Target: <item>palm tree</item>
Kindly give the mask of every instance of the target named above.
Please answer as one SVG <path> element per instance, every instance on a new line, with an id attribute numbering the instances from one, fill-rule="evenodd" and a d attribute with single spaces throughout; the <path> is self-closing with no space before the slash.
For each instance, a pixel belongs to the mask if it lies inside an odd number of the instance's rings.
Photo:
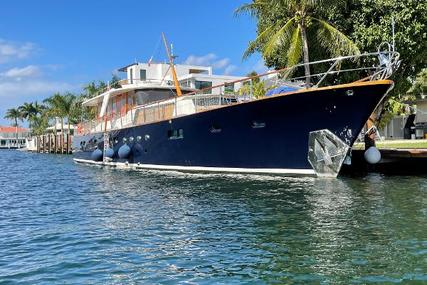
<path id="1" fill-rule="evenodd" d="M 53 118 L 55 118 L 55 124 L 54 129 L 56 134 L 57 130 L 56 125 L 56 118 L 60 118 L 61 124 L 61 134 L 63 134 L 64 129 L 63 125 L 63 121 L 65 116 L 63 112 L 63 106 L 62 108 L 63 102 L 63 96 L 59 93 L 55 93 L 50 97 L 44 100 L 43 102 L 47 104 L 47 112 L 48 117 Z"/>
<path id="2" fill-rule="evenodd" d="M 107 87 L 108 85 L 104 82 L 99 80 L 97 84 L 95 81 L 93 81 L 87 84 L 88 85 L 83 86 L 83 90 L 87 91 L 86 92 L 86 96 L 89 98 L 95 97 L 96 96 L 103 92 Z M 118 83 L 118 78 L 116 78 L 113 76 L 112 80 L 114 85 L 116 86 Z"/>
<path id="3" fill-rule="evenodd" d="M 73 118 L 72 118 L 75 113 L 76 104 L 77 98 L 74 94 L 70 93 L 66 93 L 63 97 L 62 99 L 62 103 L 61 107 L 62 113 L 67 119 L 68 129 L 68 133 L 70 136 L 70 122 L 71 122 Z"/>
<path id="4" fill-rule="evenodd" d="M 18 108 L 19 111 L 21 112 L 22 118 L 27 120 L 30 128 L 32 128 L 35 118 L 37 115 L 37 111 L 33 103 L 25 103 L 19 107 Z"/>
<path id="5" fill-rule="evenodd" d="M 3 117 L 6 119 L 12 120 L 14 122 L 13 125 L 15 126 L 16 134 L 16 143 L 18 147 L 18 120 L 21 120 L 22 122 L 22 113 L 16 108 L 11 108 L 6 111 L 6 115 Z"/>
<path id="6" fill-rule="evenodd" d="M 86 96 L 89 98 L 95 97 L 94 96 L 97 94 L 98 90 L 95 81 L 93 81 L 87 84 L 88 85 L 83 86 L 83 90 L 87 91 L 86 92 Z"/>
<path id="7" fill-rule="evenodd" d="M 245 4 L 236 10 L 236 14 L 247 13 L 258 18 L 270 16 L 272 11 L 276 11 L 284 8 L 287 14 L 283 17 L 267 24 L 266 28 L 259 32 L 257 38 L 250 43 L 244 55 L 244 58 L 255 52 L 257 50 L 261 50 L 264 57 L 269 57 L 280 49 L 286 51 L 285 58 L 288 66 L 292 66 L 296 64 L 303 58 L 306 81 L 307 87 L 310 83 L 309 48 L 309 41 L 318 42 L 320 46 L 334 56 L 338 56 L 343 53 L 348 54 L 358 54 L 359 50 L 351 40 L 325 20 L 321 19 L 319 11 L 328 9 L 337 5 L 341 1 L 333 0 L 254 0 L 249 4 Z"/>

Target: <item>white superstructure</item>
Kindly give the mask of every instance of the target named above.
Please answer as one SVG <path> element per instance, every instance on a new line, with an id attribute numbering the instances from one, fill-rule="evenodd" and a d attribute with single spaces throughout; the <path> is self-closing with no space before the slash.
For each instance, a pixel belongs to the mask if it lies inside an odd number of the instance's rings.
<path id="1" fill-rule="evenodd" d="M 196 112 L 196 104 L 200 104 L 200 100 L 206 100 L 205 95 L 225 95 L 238 93 L 242 86 L 244 77 L 212 74 L 212 67 L 180 64 L 174 65 L 178 82 L 183 94 L 192 95 L 177 97 L 170 64 L 166 63 L 135 63 L 118 69 L 126 74 L 126 78 L 108 86 L 104 92 L 83 102 L 83 106 L 96 107 L 98 116 L 94 121 L 81 124 L 78 130 L 79 133 L 104 131 L 126 127 L 136 123 L 146 122 L 160 116 L 158 111 L 153 111 L 156 115 L 151 114 L 151 109 L 162 107 L 162 115 L 168 114 L 175 116 L 187 115 Z M 215 104 L 219 104 L 222 99 L 218 97 Z"/>

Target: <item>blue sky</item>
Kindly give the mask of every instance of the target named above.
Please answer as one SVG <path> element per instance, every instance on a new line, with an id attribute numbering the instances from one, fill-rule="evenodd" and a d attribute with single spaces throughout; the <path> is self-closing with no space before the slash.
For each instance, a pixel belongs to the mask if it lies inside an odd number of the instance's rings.
<path id="1" fill-rule="evenodd" d="M 249 40 L 254 39 L 256 32 L 255 20 L 247 16 L 234 17 L 235 8 L 250 0 L 220 1 L 182 0 L 176 1 L 171 0 L 153 1 L 137 0 L 119 1 L 88 1 L 78 0 L 68 1 L 52 0 L 38 1 L 3 1 L 0 5 L 0 124 L 9 124 L 3 118 L 6 109 L 36 100 L 41 101 L 56 91 L 63 92 L 67 91 L 80 92 L 82 85 L 93 80 L 109 80 L 115 69 L 135 61 L 145 62 L 154 54 L 154 59 L 165 60 L 164 48 L 154 52 L 162 31 L 174 46 L 174 52 L 178 57 L 176 63 L 188 62 L 213 65 L 215 73 L 226 73 L 234 75 L 241 75 L 253 70 L 261 71 L 265 68 L 258 54 L 242 62 L 242 54 Z"/>

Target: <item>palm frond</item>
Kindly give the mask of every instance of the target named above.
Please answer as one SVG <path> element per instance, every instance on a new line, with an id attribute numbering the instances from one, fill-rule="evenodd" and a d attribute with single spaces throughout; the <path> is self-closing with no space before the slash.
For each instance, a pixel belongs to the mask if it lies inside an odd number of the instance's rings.
<path id="1" fill-rule="evenodd" d="M 296 18 L 294 17 L 290 19 L 276 32 L 274 34 L 267 42 L 264 46 L 263 48 L 263 52 L 264 56 L 268 57 L 272 55 L 277 49 L 281 47 L 283 48 L 287 48 L 291 42 L 294 29 L 297 27 L 296 22 Z"/>
<path id="2" fill-rule="evenodd" d="M 251 55 L 258 49 L 262 49 L 262 48 L 266 43 L 274 34 L 276 30 L 277 30 L 281 23 L 277 22 L 276 24 L 268 26 L 265 30 L 260 33 L 259 34 L 254 41 L 249 42 L 248 48 L 246 50 L 243 55 L 243 59 L 245 59 Z"/>
<path id="3" fill-rule="evenodd" d="M 235 16 L 245 15 L 249 15 L 253 17 L 257 16 L 260 12 L 261 10 L 267 8 L 270 2 L 271 1 L 265 0 L 255 0 L 251 3 L 244 4 L 235 10 L 234 13 Z"/>
<path id="4" fill-rule="evenodd" d="M 287 53 L 287 62 L 289 67 L 296 65 L 300 60 L 302 56 L 302 45 L 301 30 L 299 26 L 293 32 L 288 52 Z"/>
<path id="5" fill-rule="evenodd" d="M 325 21 L 317 18 L 311 17 L 311 19 L 315 25 L 313 25 L 316 30 L 316 35 L 321 46 L 330 52 L 332 56 L 336 57 L 343 55 L 355 55 L 360 54 L 360 51 L 354 42 L 337 29 Z"/>

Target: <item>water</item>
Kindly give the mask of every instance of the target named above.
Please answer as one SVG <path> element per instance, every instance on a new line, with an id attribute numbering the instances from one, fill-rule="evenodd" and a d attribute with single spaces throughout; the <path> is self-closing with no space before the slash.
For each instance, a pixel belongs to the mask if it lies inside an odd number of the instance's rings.
<path id="1" fill-rule="evenodd" d="M 427 177 L 387 177 L 372 175 L 362 178 L 323 179 L 236 175 L 185 174 L 174 172 L 132 172 L 76 165 L 69 156 L 44 155 L 0 150 L 0 283 L 47 284 L 309 284 L 427 284 Z"/>

